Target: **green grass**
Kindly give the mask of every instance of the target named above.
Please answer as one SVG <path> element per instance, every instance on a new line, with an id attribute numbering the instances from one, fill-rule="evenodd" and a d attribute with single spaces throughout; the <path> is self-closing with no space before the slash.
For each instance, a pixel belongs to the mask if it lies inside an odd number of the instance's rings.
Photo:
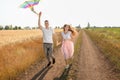
<path id="1" fill-rule="evenodd" d="M 72 79 L 72 80 L 76 80 L 76 71 L 78 68 L 78 63 L 79 61 L 78 56 L 80 54 L 78 54 L 80 50 L 81 45 L 82 31 L 80 31 L 78 35 L 78 39 L 77 37 L 74 47 L 74 58 L 72 63 L 72 67 L 69 73 L 67 80 Z"/>
<path id="2" fill-rule="evenodd" d="M 112 64 L 112 66 L 113 64 L 116 71 L 120 71 L 120 28 L 93 28 L 86 30 L 86 31 L 91 38 L 96 44 L 99 48 L 109 60 Z"/>

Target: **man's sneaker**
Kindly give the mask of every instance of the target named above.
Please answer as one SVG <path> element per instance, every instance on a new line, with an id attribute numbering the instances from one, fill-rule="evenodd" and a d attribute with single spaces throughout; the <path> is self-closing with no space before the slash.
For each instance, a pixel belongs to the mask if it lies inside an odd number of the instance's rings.
<path id="1" fill-rule="evenodd" d="M 55 58 L 53 58 L 53 64 L 55 64 Z"/>
<path id="2" fill-rule="evenodd" d="M 51 63 L 50 61 L 47 65 L 48 68 L 51 64 Z"/>

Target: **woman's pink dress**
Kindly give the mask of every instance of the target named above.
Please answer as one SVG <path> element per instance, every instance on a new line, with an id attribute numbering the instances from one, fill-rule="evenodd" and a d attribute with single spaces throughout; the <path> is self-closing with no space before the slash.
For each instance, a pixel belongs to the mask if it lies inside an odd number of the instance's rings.
<path id="1" fill-rule="evenodd" d="M 61 49 L 65 59 L 68 59 L 72 57 L 74 52 L 74 43 L 70 40 L 64 40 L 67 39 L 71 39 L 71 32 L 69 31 L 65 34 L 63 31 L 62 34 L 63 40 Z"/>

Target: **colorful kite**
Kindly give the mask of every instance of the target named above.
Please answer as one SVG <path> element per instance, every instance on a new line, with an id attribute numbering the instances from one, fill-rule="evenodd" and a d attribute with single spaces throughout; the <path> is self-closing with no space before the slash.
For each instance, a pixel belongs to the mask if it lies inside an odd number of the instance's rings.
<path id="1" fill-rule="evenodd" d="M 24 3 L 19 6 L 22 8 L 30 8 L 32 12 L 33 12 L 38 15 L 38 13 L 34 10 L 34 6 L 39 4 L 39 1 L 41 0 L 28 0 L 30 1 L 25 1 Z"/>

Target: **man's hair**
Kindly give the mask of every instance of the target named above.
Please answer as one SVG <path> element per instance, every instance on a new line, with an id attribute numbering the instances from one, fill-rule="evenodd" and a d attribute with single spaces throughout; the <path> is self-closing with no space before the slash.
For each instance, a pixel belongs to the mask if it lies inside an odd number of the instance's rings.
<path id="1" fill-rule="evenodd" d="M 43 21 L 46 22 L 50 22 L 47 20 Z"/>

